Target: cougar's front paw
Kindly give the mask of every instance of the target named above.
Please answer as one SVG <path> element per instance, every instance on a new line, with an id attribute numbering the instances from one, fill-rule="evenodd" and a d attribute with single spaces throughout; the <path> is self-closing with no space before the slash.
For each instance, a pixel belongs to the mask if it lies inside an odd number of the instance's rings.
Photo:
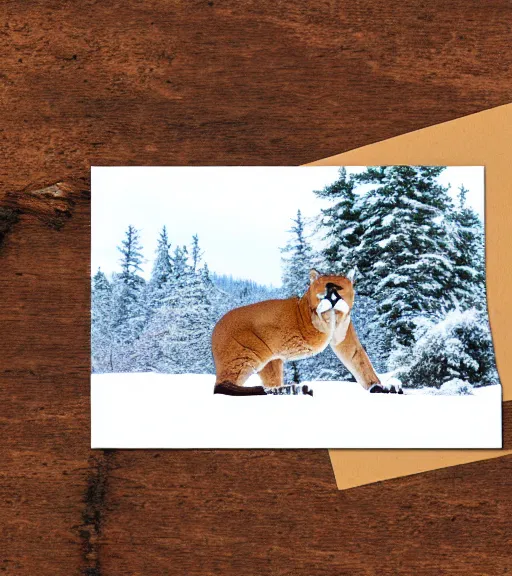
<path id="1" fill-rule="evenodd" d="M 375 384 L 370 387 L 369 390 L 370 393 L 380 393 L 403 394 L 403 391 L 401 385 L 393 383 L 387 386 L 380 384 Z"/>

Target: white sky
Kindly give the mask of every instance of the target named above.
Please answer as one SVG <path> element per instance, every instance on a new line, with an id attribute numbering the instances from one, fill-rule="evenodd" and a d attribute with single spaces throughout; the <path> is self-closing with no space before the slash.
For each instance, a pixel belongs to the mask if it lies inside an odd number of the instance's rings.
<path id="1" fill-rule="evenodd" d="M 91 268 L 93 275 L 99 266 L 107 275 L 119 269 L 119 253 L 117 248 L 129 223 L 139 229 L 145 258 L 144 275 L 149 276 L 159 231 L 166 224 L 172 251 L 176 245 L 190 244 L 193 234 L 198 234 L 204 257 L 211 271 L 277 286 L 281 285 L 281 254 L 279 248 L 286 244 L 291 221 L 299 208 L 306 217 L 316 216 L 325 204 L 312 193 L 335 181 L 339 167 L 92 167 L 92 241 Z M 467 203 L 484 218 L 484 167 L 448 167 L 439 179 L 441 184 L 450 185 L 454 197 L 462 183 L 468 190 Z M 349 172 L 361 171 L 363 167 L 346 167 Z"/>

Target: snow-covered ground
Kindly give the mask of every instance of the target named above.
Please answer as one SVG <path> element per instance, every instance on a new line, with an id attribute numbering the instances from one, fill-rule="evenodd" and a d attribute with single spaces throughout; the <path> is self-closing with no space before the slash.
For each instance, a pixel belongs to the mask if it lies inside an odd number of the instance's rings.
<path id="1" fill-rule="evenodd" d="M 501 421 L 501 386 L 493 386 L 474 390 L 474 395 L 458 396 L 411 394 L 369 394 L 355 382 L 309 382 L 315 396 L 302 395 L 292 396 L 283 395 L 236 397 L 213 394 L 214 376 L 189 374 L 181 375 L 147 373 L 123 373 L 119 374 L 93 374 L 91 378 L 92 448 L 500 448 L 502 444 Z M 259 378 L 255 375 L 248 384 L 259 384 Z"/>
<path id="2" fill-rule="evenodd" d="M 493 385 L 489 386 L 475 388 L 470 386 L 470 390 L 469 395 L 480 397 L 498 398 L 501 403 L 501 385 Z M 404 388 L 404 393 L 410 395 L 446 396 L 458 396 L 458 395 L 438 389 L 427 387 L 412 389 Z"/>

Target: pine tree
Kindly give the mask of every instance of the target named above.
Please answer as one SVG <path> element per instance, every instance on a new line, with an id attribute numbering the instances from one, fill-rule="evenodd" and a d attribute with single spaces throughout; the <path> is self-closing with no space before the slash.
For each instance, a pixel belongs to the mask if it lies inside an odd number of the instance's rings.
<path id="1" fill-rule="evenodd" d="M 186 246 L 176 246 L 172 260 L 173 270 L 173 282 L 179 285 L 184 280 L 187 273 L 189 267 L 188 260 L 188 252 Z"/>
<path id="2" fill-rule="evenodd" d="M 161 289 L 164 284 L 172 277 L 173 270 L 172 263 L 169 251 L 171 245 L 168 239 L 167 231 L 164 225 L 158 239 L 156 254 L 152 270 L 150 282 L 157 289 Z"/>
<path id="3" fill-rule="evenodd" d="M 173 347 L 169 344 L 174 338 L 178 343 L 180 338 L 176 338 L 178 310 L 184 306 L 184 301 L 192 271 L 188 263 L 188 254 L 185 246 L 176 246 L 170 260 L 172 272 L 160 290 L 160 296 L 157 308 L 145 327 L 137 343 L 137 354 L 139 364 L 144 364 L 149 370 L 161 372 L 176 373 L 188 372 L 179 353 L 179 344 Z"/>
<path id="4" fill-rule="evenodd" d="M 484 240 L 484 232 L 482 223 L 479 217 L 466 203 L 467 189 L 461 185 L 458 196 L 458 207 L 450 214 L 449 222 L 452 239 L 452 257 L 454 264 L 453 284 L 452 288 L 455 301 L 463 308 L 477 307 L 485 310 L 486 302 Z"/>
<path id="5" fill-rule="evenodd" d="M 173 284 L 171 293 L 154 316 L 142 335 L 140 346 L 147 365 L 154 370 L 176 373 L 214 373 L 211 351 L 211 334 L 215 321 L 212 285 L 207 271 L 204 267 L 195 272 L 188 265 Z"/>
<path id="6" fill-rule="evenodd" d="M 167 352 L 177 358 L 180 365 L 180 371 L 194 373 L 210 373 L 214 372 L 211 350 L 211 335 L 214 325 L 214 318 L 213 305 L 208 283 L 202 274 L 191 271 L 187 276 L 186 281 L 178 290 L 177 299 L 178 305 L 174 310 L 174 315 L 168 341 Z"/>
<path id="7" fill-rule="evenodd" d="M 169 252 L 171 244 L 168 239 L 166 227 L 164 225 L 158 238 L 156 251 L 150 279 L 142 296 L 144 306 L 146 313 L 145 323 L 147 323 L 152 315 L 160 305 L 162 301 L 168 294 L 170 284 L 173 274 L 173 269 L 171 257 Z"/>
<path id="8" fill-rule="evenodd" d="M 329 200 L 333 203 L 328 207 L 322 210 L 321 225 L 327 245 L 322 254 L 322 266 L 332 274 L 347 274 L 354 266 L 356 259 L 355 249 L 359 245 L 362 232 L 360 198 L 356 192 L 356 182 L 353 177 L 347 175 L 346 168 L 340 167 L 337 181 L 314 193 L 320 198 Z"/>
<path id="9" fill-rule="evenodd" d="M 98 268 L 97 273 L 93 276 L 91 299 L 91 353 L 92 371 L 96 373 L 113 372 L 112 358 L 113 348 L 113 328 L 112 291 L 111 286 L 103 272 Z"/>
<path id="10" fill-rule="evenodd" d="M 400 345 L 410 345 L 414 340 L 414 329 L 418 317 L 442 312 L 449 303 L 447 288 L 453 273 L 453 266 L 449 252 L 449 240 L 444 221 L 452 206 L 446 190 L 436 180 L 445 168 L 441 167 L 384 166 L 368 168 L 356 177 L 358 182 L 377 185 L 364 196 L 361 216 L 363 228 L 360 245 L 355 249 L 357 267 L 361 271 L 360 291 L 376 298 L 380 325 L 389 329 L 393 340 Z"/>
<path id="11" fill-rule="evenodd" d="M 145 320 L 144 301 L 143 297 L 145 281 L 138 273 L 142 270 L 142 250 L 139 233 L 134 227 L 130 225 L 121 244 L 118 248 L 122 256 L 120 260 L 121 268 L 121 273 L 113 275 L 112 282 L 113 304 L 114 348 L 113 357 L 114 371 L 129 371 L 133 360 L 131 345 L 141 333 Z"/>
<path id="12" fill-rule="evenodd" d="M 198 268 L 201 253 L 197 241 L 194 243 L 195 267 L 194 271 L 194 257 L 191 263 L 185 246 L 175 248 L 172 261 L 173 265 L 171 277 L 163 286 L 165 294 L 136 344 L 136 350 L 139 367 L 154 371 L 176 373 L 214 373 L 211 351 L 211 333 L 218 316 L 216 307 L 219 302 L 218 291 L 212 283 L 207 265 Z"/>
<path id="13" fill-rule="evenodd" d="M 289 231 L 291 237 L 287 244 L 281 251 L 286 256 L 282 258 L 283 272 L 283 288 L 285 293 L 288 297 L 293 295 L 302 296 L 306 289 L 309 282 L 309 273 L 313 265 L 314 256 L 312 248 L 306 236 L 305 230 L 305 226 L 300 209 L 298 210 L 296 218 L 292 219 L 293 225 Z"/>
<path id="14" fill-rule="evenodd" d="M 204 282 L 213 287 L 213 283 L 211 277 L 210 271 L 206 261 L 200 270 L 201 277 L 203 278 Z"/>
<path id="15" fill-rule="evenodd" d="M 195 234 L 192 239 L 192 268 L 194 272 L 198 270 L 200 263 L 202 259 L 203 253 L 199 246 L 199 239 L 197 234 Z"/>
<path id="16" fill-rule="evenodd" d="M 142 253 L 142 249 L 140 243 L 140 235 L 138 230 L 132 226 L 129 225 L 121 244 L 118 249 L 122 256 L 120 262 L 122 271 L 120 275 L 120 280 L 126 284 L 132 286 L 136 286 L 139 281 L 139 277 L 136 272 L 142 271 L 141 264 L 143 260 Z"/>

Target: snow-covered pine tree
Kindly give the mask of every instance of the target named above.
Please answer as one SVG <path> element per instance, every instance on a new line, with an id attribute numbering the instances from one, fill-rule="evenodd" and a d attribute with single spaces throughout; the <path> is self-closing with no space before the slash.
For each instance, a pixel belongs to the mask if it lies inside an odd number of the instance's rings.
<path id="1" fill-rule="evenodd" d="M 113 348 L 113 326 L 112 291 L 111 286 L 103 272 L 99 268 L 92 280 L 91 307 L 91 352 L 92 372 L 98 373 L 113 372 L 112 358 Z"/>
<path id="2" fill-rule="evenodd" d="M 212 286 L 207 271 L 203 268 L 196 271 L 184 260 L 184 265 L 175 280 L 172 296 L 168 298 L 163 313 L 167 319 L 167 328 L 160 341 L 160 348 L 164 357 L 172 359 L 175 373 L 213 373 L 213 362 L 211 352 L 211 334 L 215 321 L 215 314 L 211 290 Z"/>
<path id="3" fill-rule="evenodd" d="M 356 181 L 347 172 L 345 167 L 340 167 L 337 181 L 314 193 L 320 198 L 331 201 L 330 206 L 322 210 L 321 225 L 327 245 L 322 253 L 322 261 L 321 266 L 332 274 L 346 274 L 353 268 L 356 261 L 355 248 L 359 245 L 362 232 L 360 196 L 356 192 Z"/>
<path id="4" fill-rule="evenodd" d="M 140 233 L 135 227 L 129 225 L 120 246 L 118 246 L 118 250 L 122 255 L 120 260 L 121 268 L 121 273 L 118 278 L 128 285 L 135 286 L 140 283 L 137 272 L 142 271 L 141 264 L 143 260 L 142 249 L 140 242 Z"/>
<path id="5" fill-rule="evenodd" d="M 169 345 L 170 335 L 174 330 L 173 326 L 176 322 L 176 311 L 179 307 L 182 294 L 181 290 L 185 287 L 190 270 L 186 248 L 176 245 L 172 257 L 168 254 L 169 243 L 161 234 L 157 250 L 162 266 L 155 264 L 153 271 L 158 273 L 151 277 L 150 283 L 161 286 L 153 294 L 154 309 L 146 315 L 145 327 L 134 345 L 134 358 L 138 370 L 146 370 L 167 373 L 183 373 L 182 366 L 178 357 L 173 355 Z M 166 250 L 169 260 L 167 263 Z M 160 275 L 159 271 L 166 275 Z"/>
<path id="6" fill-rule="evenodd" d="M 159 315 L 161 309 L 166 298 L 168 298 L 172 290 L 173 268 L 170 252 L 170 244 L 165 224 L 159 234 L 150 278 L 141 296 L 141 304 L 145 313 L 144 324 L 141 334 L 133 343 L 133 359 L 134 369 L 141 371 L 158 371 L 159 360 L 158 341 L 159 336 L 165 328 L 161 325 L 161 316 L 154 320 L 155 315 Z"/>
<path id="7" fill-rule="evenodd" d="M 281 249 L 283 255 L 282 262 L 283 273 L 282 277 L 284 293 L 288 296 L 303 296 L 309 282 L 309 272 L 313 266 L 314 258 L 313 250 L 306 235 L 305 224 L 300 209 L 299 209 L 295 218 L 292 219 L 292 226 L 289 232 L 290 238 L 285 247 Z"/>
<path id="8" fill-rule="evenodd" d="M 389 329 L 394 343 L 407 346 L 413 344 L 416 319 L 425 315 L 441 314 L 450 302 L 447 288 L 453 273 L 453 265 L 449 252 L 449 240 L 444 222 L 451 209 L 451 202 L 446 189 L 439 184 L 437 180 L 444 167 L 406 166 L 369 167 L 355 177 L 359 183 L 376 185 L 364 197 L 361 218 L 363 229 L 360 245 L 355 249 L 357 267 L 361 273 L 358 290 L 376 299 L 380 325 Z"/>
<path id="9" fill-rule="evenodd" d="M 141 332 L 145 319 L 145 313 L 143 303 L 143 294 L 145 283 L 144 278 L 137 273 L 142 270 L 141 265 L 143 259 L 139 231 L 130 225 L 121 244 L 118 248 L 121 254 L 121 273 L 113 275 L 112 283 L 113 295 L 113 316 L 114 338 L 113 371 L 130 371 L 133 360 L 133 351 L 131 346 Z"/>
<path id="10" fill-rule="evenodd" d="M 176 246 L 173 256 L 172 261 L 173 270 L 172 281 L 175 284 L 179 285 L 184 279 L 187 273 L 189 268 L 188 257 L 188 252 L 186 246 Z"/>
<path id="11" fill-rule="evenodd" d="M 166 226 L 164 225 L 160 233 L 157 244 L 156 255 L 153 266 L 149 283 L 159 289 L 172 277 L 173 269 L 169 250 L 171 245 L 168 239 Z"/>
<path id="12" fill-rule="evenodd" d="M 364 203 L 364 196 L 358 189 L 358 180 L 347 174 L 346 168 L 340 167 L 337 181 L 314 193 L 320 198 L 329 201 L 330 205 L 321 211 L 320 228 L 323 232 L 323 237 L 326 244 L 320 256 L 320 268 L 330 273 L 345 275 L 357 265 L 357 250 L 364 230 L 362 216 L 362 211 Z M 384 331 L 380 328 L 375 328 L 376 303 L 371 297 L 362 295 L 358 285 L 352 317 L 362 343 L 367 349 L 375 366 L 379 371 L 385 368 L 385 358 Z M 328 375 L 328 370 L 334 373 L 336 358 L 331 356 L 329 352 L 324 353 L 329 357 L 328 366 L 324 372 Z M 346 377 L 346 372 L 342 372 L 340 377 Z M 338 372 L 343 369 L 337 368 Z"/>
<path id="13" fill-rule="evenodd" d="M 163 226 L 158 238 L 156 251 L 150 279 L 147 284 L 145 293 L 146 323 L 151 316 L 161 304 L 162 300 L 167 294 L 169 283 L 172 277 L 173 271 L 172 261 L 169 250 L 171 245 L 168 239 L 166 226 Z"/>
<path id="14" fill-rule="evenodd" d="M 215 283 L 214 279 L 216 275 L 211 273 L 207 264 L 205 262 L 200 270 L 200 274 L 209 296 L 212 307 L 213 324 L 215 324 L 226 312 L 235 307 L 234 302 L 233 295 L 223 290 Z"/>
<path id="15" fill-rule="evenodd" d="M 171 373 L 214 373 L 211 351 L 211 334 L 216 318 L 215 302 L 216 290 L 211 281 L 207 265 L 194 270 L 193 265 L 189 260 L 186 248 L 177 246 L 174 252 L 172 273 L 170 279 L 164 284 L 162 289 L 165 293 L 158 308 L 145 328 L 136 345 L 139 364 L 148 370 Z M 199 254 L 201 254 L 198 243 L 194 242 Z"/>
<path id="16" fill-rule="evenodd" d="M 195 234 L 192 239 L 192 268 L 194 272 L 198 271 L 200 263 L 202 259 L 203 253 L 199 246 L 199 239 L 197 234 Z"/>
<path id="17" fill-rule="evenodd" d="M 452 241 L 451 246 L 454 265 L 453 283 L 452 287 L 454 298 L 462 309 L 475 307 L 481 310 L 486 308 L 484 229 L 482 222 L 474 210 L 467 206 L 466 199 L 468 190 L 464 186 L 460 186 L 458 197 L 458 206 L 451 214 L 448 220 Z"/>

